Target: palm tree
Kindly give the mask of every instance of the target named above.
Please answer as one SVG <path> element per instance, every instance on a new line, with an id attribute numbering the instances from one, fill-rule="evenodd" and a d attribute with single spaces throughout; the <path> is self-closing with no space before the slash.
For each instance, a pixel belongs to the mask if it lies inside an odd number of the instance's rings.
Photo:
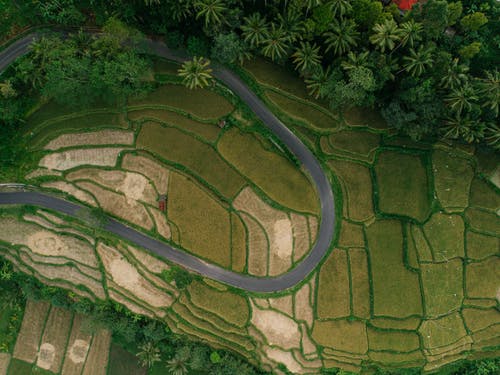
<path id="1" fill-rule="evenodd" d="M 498 116 L 499 112 L 500 100 L 500 70 L 495 70 L 493 71 L 486 71 L 486 78 L 480 80 L 479 85 L 479 94 L 484 98 L 483 105 L 485 107 L 487 107 L 494 112 L 495 116 Z"/>
<path id="2" fill-rule="evenodd" d="M 193 60 L 187 61 L 183 63 L 181 67 L 178 71 L 178 75 L 183 78 L 183 84 L 187 86 L 188 88 L 193 89 L 198 87 L 202 88 L 207 86 L 212 79 L 211 72 L 213 71 L 209 67 L 210 61 L 201 57 L 194 57 Z"/>
<path id="3" fill-rule="evenodd" d="M 456 139 L 461 138 L 465 140 L 470 143 L 477 142 L 483 139 L 484 137 L 485 124 L 481 122 L 471 120 L 468 116 L 462 117 L 458 113 L 445 119 L 444 123 L 444 127 L 442 129 L 445 138 Z"/>
<path id="4" fill-rule="evenodd" d="M 160 361 L 160 351 L 153 342 L 148 342 L 139 346 L 140 351 L 136 354 L 142 367 L 152 368 L 155 363 Z"/>
<path id="5" fill-rule="evenodd" d="M 321 90 L 324 86 L 328 79 L 330 75 L 330 66 L 325 71 L 320 65 L 314 72 L 311 77 L 305 78 L 305 82 L 309 91 L 309 95 L 310 95 L 317 99 L 321 96 Z"/>
<path id="6" fill-rule="evenodd" d="M 197 12 L 196 19 L 200 18 L 204 18 L 205 26 L 207 27 L 211 25 L 217 26 L 221 24 L 225 21 L 224 14 L 227 10 L 226 5 L 223 0 L 199 0 L 194 3 L 194 6 Z"/>
<path id="7" fill-rule="evenodd" d="M 161 0 L 144 0 L 145 5 L 148 6 L 157 5 L 161 3 Z"/>
<path id="8" fill-rule="evenodd" d="M 355 53 L 351 51 L 347 54 L 347 59 L 341 62 L 341 66 L 347 71 L 354 69 L 358 67 L 366 67 L 368 66 L 368 62 L 369 52 L 367 51 L 361 52 L 358 54 Z"/>
<path id="9" fill-rule="evenodd" d="M 445 100 L 449 105 L 450 109 L 456 114 L 459 115 L 465 110 L 470 111 L 479 98 L 478 98 L 475 88 L 470 84 L 466 84 L 452 90 Z"/>
<path id="10" fill-rule="evenodd" d="M 307 15 L 311 9 L 321 5 L 323 2 L 323 0 L 305 0 L 306 14 L 306 18 L 307 16 Z"/>
<path id="11" fill-rule="evenodd" d="M 288 7 L 284 15 L 278 13 L 278 22 L 280 26 L 288 36 L 290 43 L 294 43 L 296 40 L 301 39 L 305 31 L 304 24 L 302 20 L 302 14 L 298 11 L 296 7 Z"/>
<path id="12" fill-rule="evenodd" d="M 443 76 L 440 81 L 440 86 L 447 89 L 453 89 L 461 85 L 465 84 L 468 80 L 468 75 L 469 67 L 465 65 L 459 63 L 459 58 L 453 59 L 444 75 Z"/>
<path id="13" fill-rule="evenodd" d="M 178 351 L 173 358 L 167 361 L 167 368 L 168 372 L 172 375 L 186 375 L 188 372 L 188 364 L 191 355 L 189 347 L 181 347 Z"/>
<path id="14" fill-rule="evenodd" d="M 296 49 L 296 52 L 292 55 L 293 59 L 296 69 L 303 73 L 305 72 L 309 72 L 316 68 L 320 65 L 321 59 L 319 52 L 319 47 L 314 44 L 312 45 L 308 42 L 300 42 L 300 47 Z"/>
<path id="15" fill-rule="evenodd" d="M 374 33 L 369 38 L 371 43 L 376 45 L 376 47 L 380 49 L 381 52 L 385 52 L 386 49 L 390 50 L 394 49 L 396 42 L 400 40 L 401 36 L 401 31 L 396 23 L 393 19 L 386 20 L 382 23 L 376 24 L 373 28 Z"/>
<path id="16" fill-rule="evenodd" d="M 485 134 L 485 139 L 487 144 L 492 147 L 498 151 L 500 151 L 500 127 L 498 124 L 494 123 L 490 123 L 486 125 Z"/>
<path id="17" fill-rule="evenodd" d="M 421 40 L 422 36 L 421 35 L 423 28 L 422 24 L 415 21 L 411 19 L 409 21 L 405 22 L 400 25 L 401 35 L 401 45 L 404 46 L 408 44 L 413 47 L 416 42 Z"/>
<path id="18" fill-rule="evenodd" d="M 266 39 L 264 41 L 263 45 L 262 52 L 264 56 L 269 57 L 274 61 L 282 58 L 287 55 L 287 51 L 290 45 L 290 41 L 288 36 L 284 30 L 280 27 L 277 27 L 275 23 L 271 23 L 270 29 Z"/>
<path id="19" fill-rule="evenodd" d="M 341 17 L 341 18 L 352 10 L 352 7 L 350 3 L 350 0 L 330 0 L 329 2 L 329 6 L 332 13 L 335 17 L 337 16 Z"/>
<path id="20" fill-rule="evenodd" d="M 432 65 L 433 61 L 432 52 L 432 48 L 425 48 L 421 45 L 416 52 L 412 47 L 409 52 L 411 55 L 403 57 L 403 65 L 404 69 L 413 76 L 417 77 L 424 73 L 427 68 Z"/>
<path id="21" fill-rule="evenodd" d="M 327 48 L 326 51 L 327 53 L 331 48 L 336 55 L 341 55 L 349 51 L 352 47 L 356 46 L 359 33 L 356 29 L 356 25 L 354 21 L 350 20 L 339 20 L 341 21 L 334 20 L 331 27 L 331 31 L 325 32 Z"/>
<path id="22" fill-rule="evenodd" d="M 260 13 L 254 13 L 248 17 L 244 17 L 244 23 L 241 27 L 243 39 L 246 42 L 253 48 L 259 47 L 266 39 L 268 36 L 268 28 L 265 17 L 262 17 Z"/>

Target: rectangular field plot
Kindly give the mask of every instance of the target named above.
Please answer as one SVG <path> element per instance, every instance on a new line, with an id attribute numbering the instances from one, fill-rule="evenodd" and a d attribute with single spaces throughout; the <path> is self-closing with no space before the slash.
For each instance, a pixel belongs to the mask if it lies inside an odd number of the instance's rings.
<path id="1" fill-rule="evenodd" d="M 83 369 L 86 358 L 89 350 L 92 337 L 90 334 L 81 331 L 83 318 L 81 315 L 75 315 L 70 335 L 67 346 L 62 369 L 62 374 L 67 375 L 80 375 Z"/>
<path id="2" fill-rule="evenodd" d="M 432 320 L 427 320 L 422 323 L 419 329 L 419 332 L 421 336 L 424 347 L 428 349 L 435 349 L 448 346 L 456 343 L 468 335 L 465 329 L 463 320 L 458 313 L 455 313 L 438 319 Z"/>
<path id="3" fill-rule="evenodd" d="M 498 288 L 500 281 L 500 258 L 496 257 L 491 257 L 480 262 L 467 264 L 466 267 L 466 293 L 469 298 L 488 298 L 493 299 L 497 298 Z"/>
<path id="4" fill-rule="evenodd" d="M 163 105 L 177 108 L 186 112 L 190 113 L 199 118 L 206 119 L 217 119 L 229 113 L 233 110 L 233 105 L 223 97 L 207 89 L 203 89 L 191 90 L 181 85 L 163 85 L 147 95 L 144 98 L 131 100 L 128 104 L 133 105 Z"/>
<path id="5" fill-rule="evenodd" d="M 351 277 L 352 297 L 352 313 L 356 316 L 362 318 L 370 318 L 370 290 L 368 274 L 368 267 L 366 251 L 363 249 L 353 249 L 349 249 L 349 256 Z"/>
<path id="6" fill-rule="evenodd" d="M 422 315 L 421 295 L 418 274 L 406 269 L 403 262 L 403 243 L 401 222 L 392 220 L 376 221 L 366 229 L 372 276 L 374 308 L 374 315 L 402 318 L 412 315 Z"/>
<path id="7" fill-rule="evenodd" d="M 91 347 L 86 360 L 82 375 L 106 375 L 107 371 L 109 354 L 109 349 L 111 341 L 111 332 L 104 330 L 102 330 L 95 334 L 92 341 Z"/>
<path id="8" fill-rule="evenodd" d="M 466 251 L 467 257 L 472 259 L 479 260 L 483 259 L 487 257 L 498 253 L 498 249 L 500 249 L 500 238 L 481 234 L 470 231 L 468 231 L 466 237 Z"/>
<path id="9" fill-rule="evenodd" d="M 7 375 L 7 371 L 11 360 L 11 355 L 7 353 L 0 353 L 0 375 Z"/>
<path id="10" fill-rule="evenodd" d="M 26 304 L 23 320 L 20 332 L 18 336 L 14 350 L 13 357 L 22 360 L 26 362 L 33 363 L 36 359 L 38 351 L 40 338 L 41 338 L 50 306 L 47 302 L 35 302 L 29 299 Z"/>
<path id="11" fill-rule="evenodd" d="M 419 338 L 415 332 L 403 331 L 388 331 L 375 329 L 368 327 L 368 341 L 370 350 L 381 351 L 410 352 L 419 349 L 420 345 Z"/>
<path id="12" fill-rule="evenodd" d="M 210 145 L 201 142 L 190 136 L 185 134 L 177 129 L 163 127 L 159 124 L 155 123 L 149 123 L 143 125 L 136 142 L 138 148 L 143 148 L 152 152 L 168 160 L 185 166 L 197 174 L 215 188 L 224 196 L 229 198 L 233 197 L 244 186 L 244 179 L 224 161 Z"/>
<path id="13" fill-rule="evenodd" d="M 231 129 L 225 133 L 218 143 L 218 149 L 222 156 L 239 171 L 246 176 L 266 193 L 274 201 L 286 207 L 302 212 L 317 213 L 318 205 L 316 194 L 309 180 L 294 164 L 282 156 L 264 149 L 256 137 L 243 133 L 236 129 Z"/>
<path id="14" fill-rule="evenodd" d="M 231 215 L 231 261 L 232 269 L 237 272 L 243 272 L 245 268 L 246 264 L 247 255 L 246 244 L 246 231 L 244 225 L 242 221 L 238 215 L 232 212 Z"/>

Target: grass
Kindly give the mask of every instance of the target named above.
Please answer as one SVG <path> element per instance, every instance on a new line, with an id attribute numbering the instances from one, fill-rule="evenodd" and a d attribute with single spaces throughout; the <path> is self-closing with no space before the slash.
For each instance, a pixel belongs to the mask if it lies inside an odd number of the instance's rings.
<path id="1" fill-rule="evenodd" d="M 344 208 L 344 216 L 354 221 L 365 221 L 373 217 L 374 213 L 372 197 L 372 183 L 370 175 L 370 170 L 365 166 L 359 163 L 340 160 L 329 160 L 328 165 L 340 181 L 343 192 L 343 197 L 345 201 Z"/>
<path id="2" fill-rule="evenodd" d="M 315 321 L 312 333 L 313 339 L 320 345 L 351 353 L 362 354 L 367 352 L 368 348 L 367 332 L 365 323 L 357 320 L 350 321 L 346 320 L 338 320 L 334 321 Z"/>
<path id="3" fill-rule="evenodd" d="M 478 209 L 468 208 L 465 212 L 466 221 L 472 229 L 485 234 L 489 234 L 495 236 L 500 237 L 500 218 L 496 215 L 492 213 L 483 211 Z"/>
<path id="4" fill-rule="evenodd" d="M 248 322 L 250 315 L 248 303 L 246 298 L 234 293 L 228 291 L 224 292 L 213 289 L 198 281 L 191 283 L 188 289 L 191 301 L 195 305 L 219 316 L 231 324 L 242 327 Z"/>
<path id="5" fill-rule="evenodd" d="M 156 123 L 148 123 L 143 125 L 136 142 L 138 148 L 142 148 L 152 152 L 166 159 L 175 163 L 180 164 L 188 168 L 211 185 L 225 197 L 229 199 L 234 197 L 244 185 L 244 179 L 224 161 L 211 146 L 204 143 L 174 128 L 168 128 Z M 237 148 L 234 144 L 232 147 Z"/>
<path id="6" fill-rule="evenodd" d="M 355 107 L 344 112 L 343 114 L 344 118 L 349 125 L 354 126 L 359 126 L 368 127 L 377 130 L 387 129 L 389 127 L 378 110 L 375 109 Z"/>
<path id="7" fill-rule="evenodd" d="M 166 124 L 174 126 L 180 129 L 201 137 L 210 142 L 215 142 L 219 136 L 220 130 L 216 125 L 208 123 L 204 123 L 196 121 L 172 111 L 170 111 L 163 109 L 138 109 L 136 110 L 132 110 L 128 112 L 128 118 L 135 121 L 145 119 L 152 119 L 157 120 Z"/>
<path id="8" fill-rule="evenodd" d="M 474 172 L 472 166 L 468 160 L 459 157 L 452 153 L 438 150 L 434 150 L 432 157 L 432 165 L 434 176 L 434 185 L 437 196 L 442 206 L 448 208 L 464 208 L 468 206 L 469 200 L 469 193 L 470 185 Z"/>
<path id="9" fill-rule="evenodd" d="M 299 120 L 305 121 L 308 124 L 317 129 L 326 129 L 331 130 L 338 127 L 338 120 L 332 116 L 325 110 L 321 110 L 312 106 L 297 100 L 295 100 L 271 90 L 267 90 L 265 94 L 269 100 L 287 114 Z"/>
<path id="10" fill-rule="evenodd" d="M 316 310 L 318 318 L 323 319 L 346 317 L 350 315 L 350 294 L 349 277 L 347 255 L 346 251 L 335 249 L 322 266 L 319 274 L 319 278 L 317 296 Z"/>
<path id="11" fill-rule="evenodd" d="M 365 229 L 368 243 L 373 293 L 373 311 L 374 315 L 390 316 L 400 318 L 422 314 L 421 295 L 418 274 L 406 269 L 403 262 L 403 242 L 401 226 L 400 222 L 392 220 L 384 220 L 376 222 Z"/>
<path id="12" fill-rule="evenodd" d="M 454 313 L 438 319 L 424 321 L 420 327 L 419 330 L 424 348 L 437 348 L 452 344 L 458 341 L 462 338 L 467 335 L 462 319 L 458 313 Z"/>
<path id="13" fill-rule="evenodd" d="M 500 273 L 500 257 L 491 257 L 480 262 L 467 264 L 466 269 L 466 296 L 473 298 L 487 298 L 494 299 L 497 297 L 499 273 Z"/>
<path id="14" fill-rule="evenodd" d="M 436 212 L 424 226 L 424 233 L 428 240 L 432 250 L 434 259 L 436 261 L 445 261 L 457 257 L 464 257 L 464 224 L 460 215 L 448 215 Z"/>
<path id="15" fill-rule="evenodd" d="M 349 249 L 349 255 L 351 279 L 352 311 L 354 316 L 368 319 L 370 316 L 370 289 L 368 271 L 368 266 L 366 253 L 364 249 Z"/>
<path id="16" fill-rule="evenodd" d="M 147 369 L 144 368 L 139 365 L 137 357 L 133 354 L 124 349 L 116 344 L 111 345 L 108 367 L 107 375 L 144 375 L 147 373 Z"/>
<path id="17" fill-rule="evenodd" d="M 233 105 L 223 97 L 207 89 L 199 89 L 191 90 L 183 86 L 167 84 L 161 86 L 147 95 L 143 98 L 130 100 L 129 105 L 163 105 L 180 109 L 200 118 L 205 119 L 217 119 L 230 113 L 233 109 Z"/>
<path id="18" fill-rule="evenodd" d="M 228 211 L 215 200 L 205 191 L 187 177 L 177 173 L 171 173 L 170 177 L 167 209 L 169 220 L 173 221 L 180 230 L 180 244 L 195 254 L 227 268 L 231 266 L 230 236 L 231 226 Z"/>
<path id="19" fill-rule="evenodd" d="M 498 253 L 498 249 L 500 248 L 500 240 L 498 237 L 488 236 L 481 234 L 469 231 L 467 231 L 466 240 L 466 253 L 468 258 L 479 260 Z"/>
<path id="20" fill-rule="evenodd" d="M 393 331 L 382 330 L 369 327 L 368 330 L 368 339 L 370 350 L 383 351 L 406 352 L 410 352 L 420 348 L 419 336 L 415 332 Z"/>
<path id="21" fill-rule="evenodd" d="M 425 220 L 430 213 L 431 205 L 426 169 L 422 157 L 391 151 L 383 151 L 378 155 L 378 159 L 375 166 L 375 171 L 378 188 L 378 207 L 381 212 L 409 217 L 421 222 Z"/>
<path id="22" fill-rule="evenodd" d="M 478 178 L 475 178 L 472 183 L 470 191 L 470 204 L 471 206 L 483 208 L 489 210 L 495 211 L 500 209 L 500 195 L 490 184 L 483 180 Z"/>
<path id="23" fill-rule="evenodd" d="M 177 75 L 178 71 L 178 70 L 181 66 L 181 65 L 173 61 L 156 58 L 155 58 L 153 62 L 153 68 L 154 72 L 160 74 L 164 74 Z"/>
<path id="24" fill-rule="evenodd" d="M 451 311 L 457 310 L 462 305 L 463 297 L 463 268 L 461 259 L 455 259 L 448 262 L 440 264 L 420 264 L 423 293 L 425 302 L 427 316 L 438 316 L 447 314 Z"/>
<path id="25" fill-rule="evenodd" d="M 334 150 L 339 150 L 343 153 L 350 155 L 354 158 L 358 158 L 360 157 L 355 155 L 361 155 L 363 160 L 371 159 L 369 158 L 380 145 L 380 135 L 364 131 L 344 130 L 339 132 L 333 133 L 328 136 L 328 142 Z"/>
<path id="26" fill-rule="evenodd" d="M 247 253 L 246 248 L 246 233 L 245 228 L 241 219 L 235 213 L 231 213 L 231 258 L 232 270 L 239 272 L 243 272 L 245 268 L 246 264 Z"/>
<path id="27" fill-rule="evenodd" d="M 306 176 L 294 164 L 284 157 L 273 152 L 265 150 L 257 138 L 247 133 L 244 133 L 234 128 L 226 132 L 218 143 L 218 150 L 225 159 L 236 167 L 242 174 L 246 176 L 269 196 L 272 200 L 285 207 L 301 212 L 316 214 L 319 209 L 317 196 L 313 186 Z"/>

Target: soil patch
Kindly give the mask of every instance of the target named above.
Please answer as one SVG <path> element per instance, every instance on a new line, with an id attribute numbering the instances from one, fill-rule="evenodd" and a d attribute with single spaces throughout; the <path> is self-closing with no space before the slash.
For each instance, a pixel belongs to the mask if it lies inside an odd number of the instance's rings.
<path id="1" fill-rule="evenodd" d="M 118 156 L 125 148 L 118 148 L 104 147 L 106 148 L 75 149 L 59 152 L 55 152 L 45 156 L 39 161 L 39 166 L 51 169 L 64 171 L 78 166 L 85 165 L 110 166 L 115 166 L 117 161 Z"/>
<path id="2" fill-rule="evenodd" d="M 94 337 L 92 341 L 91 347 L 89 352 L 87 358 L 82 375 L 106 375 L 107 373 L 109 350 L 110 345 L 111 341 L 111 333 L 106 330 L 100 330 Z"/>
<path id="3" fill-rule="evenodd" d="M 151 158 L 139 155 L 127 154 L 122 158 L 122 168 L 137 172 L 142 174 L 152 181 L 156 189 L 159 194 L 167 194 L 169 175 L 169 170 L 158 162 L 151 159 Z"/>
<path id="4" fill-rule="evenodd" d="M 55 150 L 66 147 L 93 145 L 132 145 L 134 141 L 134 134 L 132 131 L 118 130 L 104 130 L 100 131 L 84 133 L 63 134 L 52 140 L 43 148 L 47 150 Z"/>
<path id="5" fill-rule="evenodd" d="M 92 336 L 89 334 L 81 331 L 82 326 L 83 316 L 78 314 L 74 316 L 71 333 L 69 338 L 62 370 L 62 374 L 67 375 L 80 375 L 83 369 L 90 347 Z"/>
<path id="6" fill-rule="evenodd" d="M 7 370 L 8 370 L 11 358 L 11 355 L 8 353 L 0 353 L 0 375 L 7 375 Z"/>
<path id="7" fill-rule="evenodd" d="M 81 190 L 76 187 L 72 184 L 68 183 L 64 181 L 54 181 L 50 182 L 42 183 L 41 186 L 45 188 L 51 188 L 59 190 L 73 196 L 75 198 L 80 201 L 88 204 L 96 208 L 97 203 L 93 196 L 87 192 Z"/>
<path id="8" fill-rule="evenodd" d="M 247 266 L 249 274 L 257 276 L 267 276 L 268 258 L 268 241 L 264 230 L 252 216 L 241 212 L 240 216 L 246 226 L 248 235 L 248 251 Z"/>

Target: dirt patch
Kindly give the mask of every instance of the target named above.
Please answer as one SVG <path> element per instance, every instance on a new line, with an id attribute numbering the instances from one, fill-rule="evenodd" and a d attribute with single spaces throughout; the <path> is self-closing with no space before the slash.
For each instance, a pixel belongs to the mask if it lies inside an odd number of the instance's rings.
<path id="1" fill-rule="evenodd" d="M 311 329 L 313 322 L 314 318 L 313 314 L 313 310 L 310 302 L 313 289 L 309 283 L 306 283 L 298 290 L 294 296 L 294 309 L 295 319 L 304 321 Z"/>
<path id="2" fill-rule="evenodd" d="M 317 348 L 316 346 L 311 339 L 307 328 L 305 324 L 301 322 L 300 327 L 300 328 L 302 336 L 301 345 L 302 349 L 302 353 L 309 358 L 313 356 L 317 358 Z"/>
<path id="3" fill-rule="evenodd" d="M 269 345 L 278 346 L 286 350 L 294 348 L 300 348 L 300 344 L 301 336 L 297 322 L 283 314 L 272 310 L 261 310 L 253 304 L 251 322 L 266 338 Z"/>
<path id="4" fill-rule="evenodd" d="M 92 195 L 75 187 L 74 185 L 64 181 L 55 181 L 51 182 L 42 183 L 41 186 L 45 188 L 51 188 L 59 190 L 67 193 L 80 201 L 88 204 L 95 207 L 97 206 L 97 202 Z"/>
<path id="5" fill-rule="evenodd" d="M 291 317 L 293 317 L 293 300 L 292 295 L 288 295 L 286 296 L 274 298 L 269 298 L 269 303 L 271 307 Z"/>
<path id="6" fill-rule="evenodd" d="M 63 219 L 56 215 L 41 209 L 40 209 L 35 213 L 42 216 L 49 221 L 58 225 L 62 225 L 66 223 Z"/>
<path id="7" fill-rule="evenodd" d="M 170 266 L 166 263 L 158 259 L 153 256 L 148 254 L 146 251 L 135 248 L 131 246 L 126 247 L 130 253 L 131 252 L 138 262 L 139 262 L 148 270 L 155 273 L 159 274 L 164 270 L 169 270 Z"/>
<path id="8" fill-rule="evenodd" d="M 7 375 L 7 372 L 9 365 L 11 357 L 11 355 L 7 353 L 0 353 L 0 375 Z"/>
<path id="9" fill-rule="evenodd" d="M 171 233 L 170 226 L 168 223 L 165 213 L 155 208 L 153 208 L 149 207 L 148 209 L 150 213 L 154 219 L 156 226 L 157 231 L 160 235 L 166 239 L 171 239 Z"/>
<path id="10" fill-rule="evenodd" d="M 290 214 L 291 226 L 292 224 L 294 250 L 293 257 L 293 263 L 298 261 L 310 250 L 309 235 L 307 217 L 292 212 Z"/>
<path id="11" fill-rule="evenodd" d="M 109 277 L 118 285 L 131 293 L 139 299 L 151 306 L 158 308 L 171 306 L 172 298 L 164 292 L 156 288 L 138 272 L 136 268 L 117 250 L 102 243 L 98 243 L 97 249 Z"/>
<path id="12" fill-rule="evenodd" d="M 102 330 L 97 333 L 93 338 L 91 347 L 89 352 L 87 358 L 82 375 L 106 375 L 107 371 L 108 360 L 110 343 L 111 343 L 111 333 L 106 330 Z"/>
<path id="13" fill-rule="evenodd" d="M 312 247 L 316 240 L 318 229 L 318 219 L 314 216 L 308 216 L 309 229 L 310 233 L 310 246 Z"/>
<path id="14" fill-rule="evenodd" d="M 134 134 L 132 131 L 118 130 L 103 130 L 92 132 L 84 133 L 64 134 L 59 136 L 48 143 L 44 148 L 47 150 L 55 150 L 66 147 L 89 145 L 132 145 L 134 141 Z"/>
<path id="15" fill-rule="evenodd" d="M 92 336 L 86 333 L 82 332 L 81 328 L 83 319 L 82 315 L 77 314 L 74 318 L 71 332 L 67 347 L 66 354 L 62 370 L 62 374 L 67 375 L 80 375 L 82 371 L 90 346 Z"/>
<path id="16" fill-rule="evenodd" d="M 253 191 L 250 187 L 245 187 L 240 193 L 233 202 L 233 206 L 238 210 L 246 212 L 254 217 L 262 226 L 266 232 L 270 243 L 269 270 L 269 275 L 277 275 L 285 272 L 291 267 L 293 247 L 293 235 L 291 222 L 287 214 L 271 207 L 267 204 L 257 195 Z"/>
<path id="17" fill-rule="evenodd" d="M 153 222 L 147 211 L 143 205 L 132 199 L 128 199 L 124 196 L 107 190 L 92 183 L 88 182 L 78 182 L 76 185 L 91 192 L 95 196 L 103 210 L 111 213 L 121 218 L 145 229 L 150 230 L 153 228 Z"/>
<path id="18" fill-rule="evenodd" d="M 264 231 L 254 218 L 244 213 L 240 213 L 241 218 L 245 224 L 248 231 L 248 256 L 247 261 L 248 269 L 248 273 L 257 276 L 266 276 L 267 274 L 268 241 Z"/>
<path id="19" fill-rule="evenodd" d="M 139 155 L 127 154 L 122 158 L 122 168 L 141 173 L 151 180 L 156 188 L 157 192 L 160 194 L 166 194 L 168 189 L 169 170 L 157 162 L 147 157 Z"/>
<path id="20" fill-rule="evenodd" d="M 40 177 L 49 176 L 61 176 L 62 174 L 61 172 L 57 171 L 55 171 L 43 168 L 37 168 L 37 169 L 31 172 L 24 177 L 27 179 L 32 179 Z"/>
<path id="21" fill-rule="evenodd" d="M 13 354 L 13 357 L 29 363 L 35 362 L 38 351 L 40 338 L 42 335 L 46 318 L 49 312 L 50 304 L 46 302 L 36 302 L 31 300 L 27 300 L 21 329 L 18 335 Z"/>
<path id="22" fill-rule="evenodd" d="M 157 195 L 153 186 L 152 186 L 147 178 L 140 174 L 132 172 L 126 172 L 115 170 L 102 170 L 94 168 L 82 168 L 65 176 L 69 181 L 82 180 L 92 180 L 98 184 L 125 195 L 127 198 L 144 202 L 153 206 L 156 206 L 156 201 Z"/>
<path id="23" fill-rule="evenodd" d="M 266 347 L 265 350 L 267 356 L 272 360 L 276 362 L 284 364 L 291 373 L 297 374 L 302 373 L 303 368 L 293 357 L 292 353 L 275 348 Z"/>
<path id="24" fill-rule="evenodd" d="M 131 311 L 136 314 L 143 315 L 154 319 L 156 317 L 153 311 L 145 308 L 134 302 L 130 299 L 125 297 L 120 293 L 112 289 L 108 289 L 109 297 L 114 301 L 124 306 Z M 116 288 L 120 289 L 119 287 Z"/>
<path id="25" fill-rule="evenodd" d="M 55 152 L 45 156 L 39 161 L 39 166 L 51 169 L 64 171 L 78 166 L 85 165 L 110 166 L 115 166 L 117 161 L 118 156 L 125 148 L 110 148 L 76 149 L 59 152 Z"/>

